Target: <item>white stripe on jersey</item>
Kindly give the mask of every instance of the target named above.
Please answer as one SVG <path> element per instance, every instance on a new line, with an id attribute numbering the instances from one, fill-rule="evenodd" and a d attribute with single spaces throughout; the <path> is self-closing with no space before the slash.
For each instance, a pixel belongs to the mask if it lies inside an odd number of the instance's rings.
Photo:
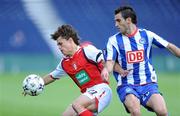
<path id="1" fill-rule="evenodd" d="M 135 37 L 127 38 L 129 37 L 123 35 L 120 33 L 118 33 L 110 37 L 108 42 L 107 45 L 107 56 L 106 60 L 109 60 L 118 61 L 124 70 L 132 69 L 134 70 L 130 72 L 127 77 L 123 78 L 119 77 L 121 76 L 114 73 L 114 75 L 115 77 L 118 82 L 118 85 L 125 84 L 145 84 L 151 82 L 157 82 L 157 77 L 154 69 L 152 65 L 151 57 L 150 53 L 151 55 L 152 44 L 154 44 L 159 47 L 167 47 L 168 43 L 168 42 L 154 33 L 150 31 L 143 29 L 138 29 L 138 32 L 133 36 Z"/>
<path id="2" fill-rule="evenodd" d="M 123 48 L 126 50 L 124 51 L 131 51 L 131 46 L 128 45 L 130 45 L 130 41 L 128 37 L 126 36 L 122 36 L 124 44 L 124 46 L 127 46 Z M 132 73 L 133 73 L 133 70 L 132 70 L 129 75 L 129 76 L 126 77 L 129 84 L 134 84 L 134 81 Z M 132 69 L 133 69 L 133 66 L 130 64 L 126 64 L 127 66 L 126 65 L 127 69 L 127 70 Z"/>

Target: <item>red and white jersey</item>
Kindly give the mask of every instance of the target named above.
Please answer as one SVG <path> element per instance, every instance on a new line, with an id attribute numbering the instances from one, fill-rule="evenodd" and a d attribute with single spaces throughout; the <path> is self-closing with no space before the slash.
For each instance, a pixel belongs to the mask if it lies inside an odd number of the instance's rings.
<path id="1" fill-rule="evenodd" d="M 71 57 L 67 57 L 63 58 L 54 71 L 49 74 L 52 75 L 53 78 L 57 79 L 61 77 L 65 74 L 64 71 L 66 72 L 77 85 L 81 90 L 81 92 L 87 91 L 86 90 L 86 89 L 93 86 L 97 84 L 104 83 L 104 81 L 101 76 L 101 71 L 103 67 L 102 63 L 103 57 L 102 51 L 97 49 L 97 48 L 92 45 L 88 45 L 84 47 L 78 47 L 78 49 L 75 54 Z M 106 81 L 105 83 L 107 83 Z"/>

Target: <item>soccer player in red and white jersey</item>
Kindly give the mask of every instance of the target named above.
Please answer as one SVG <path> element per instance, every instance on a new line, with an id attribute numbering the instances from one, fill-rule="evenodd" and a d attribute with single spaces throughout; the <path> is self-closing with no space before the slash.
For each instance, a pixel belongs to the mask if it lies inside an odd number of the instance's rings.
<path id="1" fill-rule="evenodd" d="M 107 50 L 105 67 L 102 71 L 101 76 L 108 76 L 109 72 L 112 72 L 115 62 L 117 62 L 121 65 L 123 70 L 127 72 L 123 76 L 114 71 L 113 73 L 115 78 L 117 82 L 117 92 L 121 101 L 124 105 L 127 111 L 133 116 L 140 116 L 141 114 L 140 109 L 140 105 L 142 105 L 149 110 L 155 112 L 159 116 L 167 116 L 168 114 L 167 108 L 164 99 L 161 95 L 158 89 L 157 76 L 154 69 L 152 65 L 151 54 L 152 44 L 160 48 L 166 48 L 176 56 L 180 58 L 180 49 L 173 44 L 165 40 L 156 34 L 150 31 L 145 29 L 141 29 L 136 26 L 137 21 L 135 12 L 132 7 L 126 6 L 116 8 L 115 13 L 115 26 L 118 28 L 119 32 L 109 38 L 107 45 Z"/>
<path id="2" fill-rule="evenodd" d="M 70 106 L 64 111 L 62 115 L 65 116 L 73 116 L 77 115 L 82 116 L 90 116 L 95 115 L 99 113 L 105 109 L 109 104 L 111 100 L 112 94 L 112 92 L 108 84 L 108 78 L 105 78 L 101 77 L 101 72 L 103 68 L 103 64 L 102 63 L 104 59 L 102 52 L 92 45 L 88 44 L 83 44 L 81 47 L 79 44 L 79 38 L 77 33 L 73 28 L 72 26 L 68 25 L 63 25 L 58 28 L 58 29 L 53 35 L 52 33 L 52 38 L 56 41 L 58 46 L 60 50 L 64 56 L 58 65 L 56 69 L 49 74 L 42 78 L 44 79 L 45 85 L 46 85 L 52 82 L 57 79 L 61 78 L 65 73 L 69 75 L 69 76 L 75 83 L 80 89 L 82 93 L 78 98 L 74 100 Z"/>

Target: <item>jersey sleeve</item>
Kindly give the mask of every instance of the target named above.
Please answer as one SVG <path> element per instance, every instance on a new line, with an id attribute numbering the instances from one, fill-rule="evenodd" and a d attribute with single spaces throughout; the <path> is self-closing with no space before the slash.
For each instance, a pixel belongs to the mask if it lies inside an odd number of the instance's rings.
<path id="1" fill-rule="evenodd" d="M 51 75 L 53 79 L 59 79 L 63 76 L 66 75 L 65 71 L 63 70 L 61 65 L 62 59 L 59 64 L 57 66 L 55 70 L 50 73 L 50 75 Z"/>
<path id="2" fill-rule="evenodd" d="M 156 34 L 150 31 L 149 32 L 149 33 L 152 38 L 152 44 L 160 48 L 166 48 L 168 46 L 169 42 L 164 39 Z"/>
<path id="3" fill-rule="evenodd" d="M 88 59 L 93 61 L 97 63 L 98 63 L 103 60 L 104 60 L 104 56 L 103 55 L 102 50 L 97 49 L 96 47 L 92 45 L 89 45 L 83 48 L 84 50 L 84 52 L 86 56 Z"/>
<path id="4" fill-rule="evenodd" d="M 112 37 L 110 37 L 106 46 L 106 51 L 105 60 L 111 60 L 115 61 L 117 56 L 117 47 L 118 49 L 117 44 L 115 41 L 116 40 L 113 35 Z"/>

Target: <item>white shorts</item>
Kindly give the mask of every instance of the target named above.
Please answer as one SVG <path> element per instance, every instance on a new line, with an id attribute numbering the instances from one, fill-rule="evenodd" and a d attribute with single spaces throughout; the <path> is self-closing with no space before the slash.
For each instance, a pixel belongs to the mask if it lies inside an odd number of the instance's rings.
<path id="1" fill-rule="evenodd" d="M 99 84 L 87 89 L 85 93 L 82 94 L 84 95 L 90 98 L 91 99 L 97 98 L 95 99 L 97 99 L 97 103 L 98 111 L 97 113 L 99 113 L 105 109 L 109 104 L 112 98 L 112 91 L 108 84 L 102 83 L 103 84 Z"/>

